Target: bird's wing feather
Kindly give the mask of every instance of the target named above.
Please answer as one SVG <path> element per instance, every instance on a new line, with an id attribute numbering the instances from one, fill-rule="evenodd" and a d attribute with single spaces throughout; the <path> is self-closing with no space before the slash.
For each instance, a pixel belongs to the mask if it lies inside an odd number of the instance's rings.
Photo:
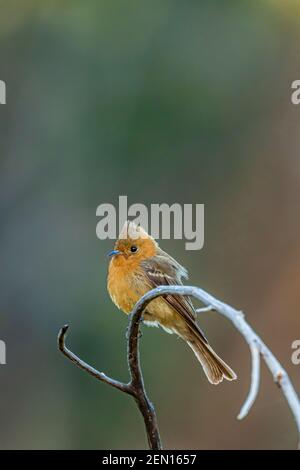
<path id="1" fill-rule="evenodd" d="M 163 286 L 182 285 L 180 272 L 178 272 L 178 268 L 171 263 L 162 256 L 155 256 L 142 262 L 141 265 L 147 277 L 152 288 Z M 208 342 L 205 336 L 196 322 L 196 313 L 190 298 L 187 296 L 171 295 L 161 296 L 167 303 L 177 311 L 186 322 L 191 330 L 206 343 Z"/>

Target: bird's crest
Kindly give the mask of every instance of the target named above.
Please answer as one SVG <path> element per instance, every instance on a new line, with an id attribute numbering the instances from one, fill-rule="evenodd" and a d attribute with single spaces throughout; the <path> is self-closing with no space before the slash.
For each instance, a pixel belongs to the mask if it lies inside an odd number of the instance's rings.
<path id="1" fill-rule="evenodd" d="M 140 238 L 145 239 L 154 239 L 139 225 L 135 224 L 135 222 L 131 221 L 126 221 L 123 226 L 121 230 L 118 238 L 119 240 L 123 239 L 129 239 L 136 240 Z"/>

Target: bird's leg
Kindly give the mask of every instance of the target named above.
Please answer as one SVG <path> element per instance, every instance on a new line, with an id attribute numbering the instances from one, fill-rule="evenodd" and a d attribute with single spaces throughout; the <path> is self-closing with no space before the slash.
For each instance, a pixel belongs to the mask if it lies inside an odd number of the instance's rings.
<path id="1" fill-rule="evenodd" d="M 216 310 L 213 306 L 209 305 L 208 306 L 200 308 L 198 308 L 196 309 L 196 313 L 198 314 L 210 311 L 216 311 Z"/>

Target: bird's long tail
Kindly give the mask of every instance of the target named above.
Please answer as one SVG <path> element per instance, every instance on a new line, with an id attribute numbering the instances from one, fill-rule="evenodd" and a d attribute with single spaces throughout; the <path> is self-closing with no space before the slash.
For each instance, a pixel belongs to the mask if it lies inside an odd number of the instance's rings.
<path id="1" fill-rule="evenodd" d="M 202 338 L 199 338 L 196 336 L 191 337 L 193 338 L 185 339 L 193 351 L 197 358 L 201 364 L 206 375 L 208 379 L 211 383 L 216 385 L 222 382 L 223 378 L 230 381 L 235 380 L 237 377 L 233 370 L 218 356 L 209 344 L 205 342 Z"/>

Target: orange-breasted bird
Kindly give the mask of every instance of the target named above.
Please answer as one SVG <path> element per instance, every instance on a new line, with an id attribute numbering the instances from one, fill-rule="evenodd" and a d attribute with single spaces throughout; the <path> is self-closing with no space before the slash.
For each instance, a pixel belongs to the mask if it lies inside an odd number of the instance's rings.
<path id="1" fill-rule="evenodd" d="M 187 270 L 159 247 L 157 242 L 140 227 L 131 222 L 126 222 L 113 249 L 109 254 L 110 258 L 107 284 L 110 297 L 117 307 L 127 314 L 131 312 L 137 301 L 148 291 L 158 286 L 182 285 L 182 278 L 187 278 Z M 169 295 L 162 297 L 158 297 L 150 302 L 143 313 L 143 320 L 146 325 L 160 326 L 169 333 L 175 333 L 189 345 L 200 362 L 209 381 L 213 384 L 219 384 L 224 378 L 230 381 L 236 379 L 236 375 L 230 367 L 215 353 L 196 321 L 196 313 L 190 298 L 177 295 Z"/>

